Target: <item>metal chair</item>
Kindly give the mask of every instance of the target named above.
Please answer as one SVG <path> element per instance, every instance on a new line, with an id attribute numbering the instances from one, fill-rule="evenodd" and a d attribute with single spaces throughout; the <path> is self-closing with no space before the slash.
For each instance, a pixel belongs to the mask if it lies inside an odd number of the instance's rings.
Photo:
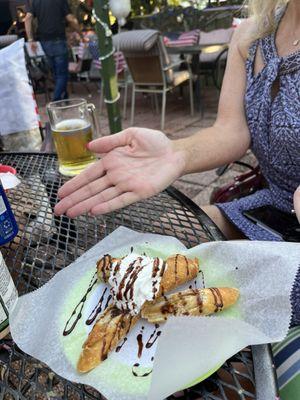
<path id="1" fill-rule="evenodd" d="M 190 83 L 189 84 L 191 115 L 194 114 L 193 85 L 193 77 L 190 65 L 187 61 L 183 61 L 173 64 L 170 62 L 169 57 L 162 38 L 158 31 L 152 30 L 135 30 L 137 31 L 123 32 L 114 37 L 114 43 L 124 54 L 133 82 L 131 112 L 131 125 L 134 125 L 135 109 L 135 100 L 137 92 L 158 94 L 162 94 L 162 105 L 161 128 L 163 131 L 165 124 L 166 100 L 167 93 L 176 87 L 186 82 Z M 187 66 L 185 70 L 175 70 L 183 65 Z"/>
<path id="2" fill-rule="evenodd" d="M 88 83 L 90 82 L 90 78 L 89 74 L 91 67 L 92 62 L 92 58 L 89 52 L 88 46 L 81 42 L 80 46 L 76 46 L 71 48 L 72 61 L 70 62 L 68 67 L 70 79 L 71 88 L 73 92 L 73 82 L 74 80 L 81 83 L 84 87 L 88 94 L 91 95 L 90 88 L 89 90 Z"/>
<path id="3" fill-rule="evenodd" d="M 199 75 L 211 76 L 216 87 L 220 90 L 222 83 L 224 73 L 226 66 L 229 45 L 233 32 L 233 28 L 227 29 L 219 29 L 208 32 L 201 32 L 199 44 L 207 47 L 203 49 L 200 55 L 200 70 L 196 73 Z"/>

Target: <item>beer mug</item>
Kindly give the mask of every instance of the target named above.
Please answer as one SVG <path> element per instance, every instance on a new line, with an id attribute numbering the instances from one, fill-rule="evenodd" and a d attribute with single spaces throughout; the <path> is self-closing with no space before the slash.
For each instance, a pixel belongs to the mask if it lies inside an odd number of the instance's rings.
<path id="1" fill-rule="evenodd" d="M 69 176 L 75 176 L 96 160 L 95 156 L 87 148 L 87 143 L 97 136 L 97 122 L 95 114 L 95 105 L 87 103 L 85 99 L 71 99 L 48 103 L 47 110 L 51 126 L 52 134 L 58 157 L 59 165 L 59 170 L 62 175 Z"/>

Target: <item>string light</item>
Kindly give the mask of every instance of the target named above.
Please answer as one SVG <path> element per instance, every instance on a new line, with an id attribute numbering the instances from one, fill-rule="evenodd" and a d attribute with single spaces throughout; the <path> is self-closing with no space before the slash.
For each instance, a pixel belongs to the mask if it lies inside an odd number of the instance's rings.
<path id="1" fill-rule="evenodd" d="M 105 35 L 106 37 L 110 37 L 112 36 L 112 32 L 110 28 L 107 23 L 103 22 L 96 14 L 95 9 L 92 10 L 92 15 L 99 24 L 104 30 L 105 31 Z"/>

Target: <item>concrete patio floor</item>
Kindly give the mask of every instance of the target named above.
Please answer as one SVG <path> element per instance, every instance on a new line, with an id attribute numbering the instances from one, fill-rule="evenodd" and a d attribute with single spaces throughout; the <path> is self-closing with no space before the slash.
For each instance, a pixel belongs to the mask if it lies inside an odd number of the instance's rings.
<path id="1" fill-rule="evenodd" d="M 168 137 L 172 139 L 177 139 L 190 136 L 213 124 L 216 117 L 219 94 L 218 90 L 211 86 L 202 85 L 201 101 L 203 109 L 202 112 L 197 111 L 192 118 L 190 113 L 187 89 L 186 87 L 181 98 L 178 90 L 168 94 L 167 100 L 165 132 Z M 173 185 L 184 193 L 198 205 L 201 206 L 209 203 L 210 196 L 213 189 L 221 186 L 233 180 L 234 177 L 242 173 L 245 169 L 237 165 L 233 165 L 227 170 L 225 174 L 219 177 L 214 170 L 201 173 L 187 175 L 176 181 Z M 101 135 L 109 135 L 109 130 L 108 121 L 105 107 L 103 107 L 103 114 L 100 116 L 99 109 L 100 98 L 99 85 L 95 82 L 86 83 L 80 82 L 74 82 L 70 98 L 83 97 L 88 101 L 95 104 L 100 123 L 100 131 Z M 136 103 L 136 115 L 134 125 L 154 129 L 160 129 L 160 113 L 156 114 L 150 96 L 146 96 L 141 94 L 137 94 Z M 37 100 L 42 122 L 43 124 L 47 119 L 45 108 L 46 100 L 44 95 L 38 95 Z M 130 114 L 131 94 L 130 92 L 127 104 L 127 118 L 123 118 L 122 127 L 126 128 L 130 126 Z M 243 161 L 256 166 L 256 159 L 249 150 Z M 123 105 L 123 93 L 121 93 L 121 108 Z"/>

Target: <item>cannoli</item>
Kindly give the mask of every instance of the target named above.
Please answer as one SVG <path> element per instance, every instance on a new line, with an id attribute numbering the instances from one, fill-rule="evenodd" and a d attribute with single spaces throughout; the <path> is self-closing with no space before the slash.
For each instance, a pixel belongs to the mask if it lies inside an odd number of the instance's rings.
<path id="1" fill-rule="evenodd" d="M 183 255 L 177 254 L 168 258 L 164 261 L 158 257 L 154 258 L 139 255 L 132 253 L 123 258 L 113 258 L 109 255 L 106 255 L 97 262 L 98 279 L 110 284 L 116 306 L 122 310 L 137 314 L 145 302 L 154 300 L 173 289 L 193 279 L 197 276 L 199 269 L 199 263 L 197 258 L 190 259 Z"/>
<path id="2" fill-rule="evenodd" d="M 143 307 L 141 313 L 142 318 L 146 319 L 151 323 L 160 323 L 166 321 L 169 316 L 197 316 L 208 315 L 219 312 L 235 304 L 239 296 L 239 290 L 234 288 L 207 288 L 205 289 L 190 289 L 166 296 L 164 296 L 150 303 L 146 303 Z"/>
<path id="3" fill-rule="evenodd" d="M 87 372 L 99 365 L 107 356 L 128 333 L 140 317 L 140 311 L 143 305 L 148 301 L 152 301 L 160 296 L 164 293 L 169 291 L 196 277 L 199 269 L 199 264 L 197 259 L 189 259 L 182 255 L 178 254 L 168 258 L 165 263 L 161 258 L 152 258 L 131 253 L 130 255 L 122 258 L 113 258 L 109 255 L 105 255 L 97 264 L 98 278 L 103 281 L 110 284 L 113 297 L 114 305 L 107 308 L 98 318 L 84 345 L 77 367 L 79 372 Z"/>
<path id="4" fill-rule="evenodd" d="M 77 371 L 84 373 L 90 371 L 107 358 L 109 352 L 115 349 L 119 341 L 125 337 L 133 326 L 135 325 L 140 316 L 135 316 L 122 312 L 116 306 L 111 305 L 100 315 L 83 346 L 83 349 L 77 365 Z"/>

